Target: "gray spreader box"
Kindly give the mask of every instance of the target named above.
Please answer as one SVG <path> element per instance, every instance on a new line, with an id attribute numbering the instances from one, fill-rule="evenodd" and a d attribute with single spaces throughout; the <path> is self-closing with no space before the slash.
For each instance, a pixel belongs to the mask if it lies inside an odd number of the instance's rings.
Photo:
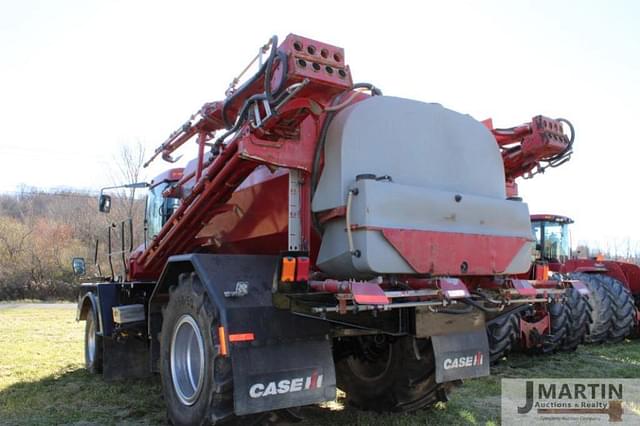
<path id="1" fill-rule="evenodd" d="M 349 212 L 350 222 L 358 227 L 352 232 L 353 246 L 360 254 L 358 258 L 350 253 L 345 217 L 337 218 L 326 224 L 317 262 L 318 267 L 333 276 L 347 278 L 363 278 L 386 273 L 417 273 L 382 235 L 381 228 L 513 237 L 518 237 L 528 241 L 500 274 L 522 273 L 530 269 L 532 240 L 528 206 L 522 202 L 506 200 L 504 170 L 501 154 L 494 138 L 485 126 L 471 117 L 447 109 L 439 105 L 392 97 L 376 96 L 346 108 L 336 115 L 328 130 L 325 152 L 325 165 L 312 204 L 313 212 L 321 212 L 346 206 L 350 189 L 357 189 Z M 387 176 L 391 179 L 363 179 L 356 181 L 357 175 Z"/>

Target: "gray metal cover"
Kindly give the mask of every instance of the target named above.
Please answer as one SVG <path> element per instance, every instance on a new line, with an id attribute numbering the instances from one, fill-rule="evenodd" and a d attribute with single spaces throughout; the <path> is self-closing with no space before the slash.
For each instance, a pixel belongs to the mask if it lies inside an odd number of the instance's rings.
<path id="1" fill-rule="evenodd" d="M 495 140 L 486 127 L 469 116 L 446 109 L 439 105 L 398 98 L 380 96 L 371 98 L 347 108 L 336 115 L 328 131 L 325 153 L 325 165 L 312 204 L 313 211 L 318 212 L 345 206 L 349 189 L 357 187 L 360 193 L 354 198 L 351 214 L 352 223 L 363 226 L 532 238 L 527 204 L 506 200 L 503 161 Z M 377 230 L 359 230 L 354 232 L 354 247 L 363 254 L 357 259 L 349 253 L 345 221 L 342 217 L 326 224 L 317 264 L 324 271 L 337 277 L 357 278 L 386 273 L 415 273 L 411 267 Z M 507 269 L 498 273 L 520 273 L 529 269 L 531 258 L 531 247 L 528 243 L 515 257 Z M 365 180 L 354 182 L 358 174 L 390 175 L 393 182 Z M 461 196 L 461 203 L 454 200 L 456 194 Z"/>

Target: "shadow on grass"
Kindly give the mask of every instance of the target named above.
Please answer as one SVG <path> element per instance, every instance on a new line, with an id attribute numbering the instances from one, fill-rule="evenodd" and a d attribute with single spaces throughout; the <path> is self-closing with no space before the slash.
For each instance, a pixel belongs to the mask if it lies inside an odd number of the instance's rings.
<path id="1" fill-rule="evenodd" d="M 165 410 L 161 395 L 159 376 L 141 380 L 129 380 L 117 382 L 106 382 L 99 376 L 90 375 L 83 369 L 74 369 L 70 366 L 59 374 L 52 375 L 37 381 L 16 383 L 0 391 L 0 423 L 12 425 L 47 425 L 70 424 L 85 425 L 94 424 L 98 425 L 121 424 L 164 424 Z"/>
<path id="2" fill-rule="evenodd" d="M 108 382 L 73 365 L 64 369 L 58 374 L 49 376 L 37 381 L 16 383 L 0 391 L 0 425 L 58 425 L 62 424 L 79 425 L 165 425 L 165 410 L 159 376 L 143 379 Z M 483 424 L 485 416 L 476 417 L 473 406 L 468 406 L 462 401 L 445 404 L 411 414 L 381 414 L 359 411 L 347 406 L 342 396 L 336 401 L 318 406 L 305 407 L 300 411 L 304 418 L 299 426 L 328 424 L 363 425 L 398 425 Z"/>

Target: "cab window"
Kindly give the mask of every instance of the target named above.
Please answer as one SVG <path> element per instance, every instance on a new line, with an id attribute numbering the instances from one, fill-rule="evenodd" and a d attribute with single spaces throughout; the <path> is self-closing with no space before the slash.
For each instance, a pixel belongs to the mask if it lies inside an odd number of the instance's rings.
<path id="1" fill-rule="evenodd" d="M 567 225 L 554 222 L 545 222 L 544 227 L 544 238 L 543 257 L 547 259 L 559 261 L 569 258 L 570 253 L 568 229 Z"/>
<path id="2" fill-rule="evenodd" d="M 181 199 L 175 198 L 164 198 L 162 194 L 168 186 L 170 184 L 163 182 L 151 188 L 149 191 L 146 204 L 146 210 L 145 214 L 147 231 L 146 234 L 147 241 L 149 241 L 158 235 L 163 226 L 179 205 Z"/>

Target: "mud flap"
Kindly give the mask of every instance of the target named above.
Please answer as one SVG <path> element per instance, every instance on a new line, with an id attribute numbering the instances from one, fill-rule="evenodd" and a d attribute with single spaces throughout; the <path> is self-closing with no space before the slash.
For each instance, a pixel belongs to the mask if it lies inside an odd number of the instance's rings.
<path id="1" fill-rule="evenodd" d="M 241 415 L 319 403 L 336 399 L 336 378 L 331 348 L 329 340 L 313 340 L 308 341 L 280 342 L 259 347 L 249 345 L 242 347 L 234 347 L 231 354 L 232 358 L 234 385 L 234 410 L 236 415 Z"/>
<path id="2" fill-rule="evenodd" d="M 481 377 L 489 375 L 490 371 L 489 364 L 490 360 L 488 340 L 485 329 L 469 332 L 459 333 L 436 336 L 432 336 L 432 340 L 434 355 L 436 363 L 436 382 L 440 383 L 469 378 Z"/>
<path id="3" fill-rule="evenodd" d="M 151 371 L 149 367 L 149 344 L 143 340 L 134 337 L 123 339 L 118 341 L 108 337 L 103 339 L 103 378 L 108 381 L 112 381 L 133 378 L 143 378 L 151 375 Z"/>

